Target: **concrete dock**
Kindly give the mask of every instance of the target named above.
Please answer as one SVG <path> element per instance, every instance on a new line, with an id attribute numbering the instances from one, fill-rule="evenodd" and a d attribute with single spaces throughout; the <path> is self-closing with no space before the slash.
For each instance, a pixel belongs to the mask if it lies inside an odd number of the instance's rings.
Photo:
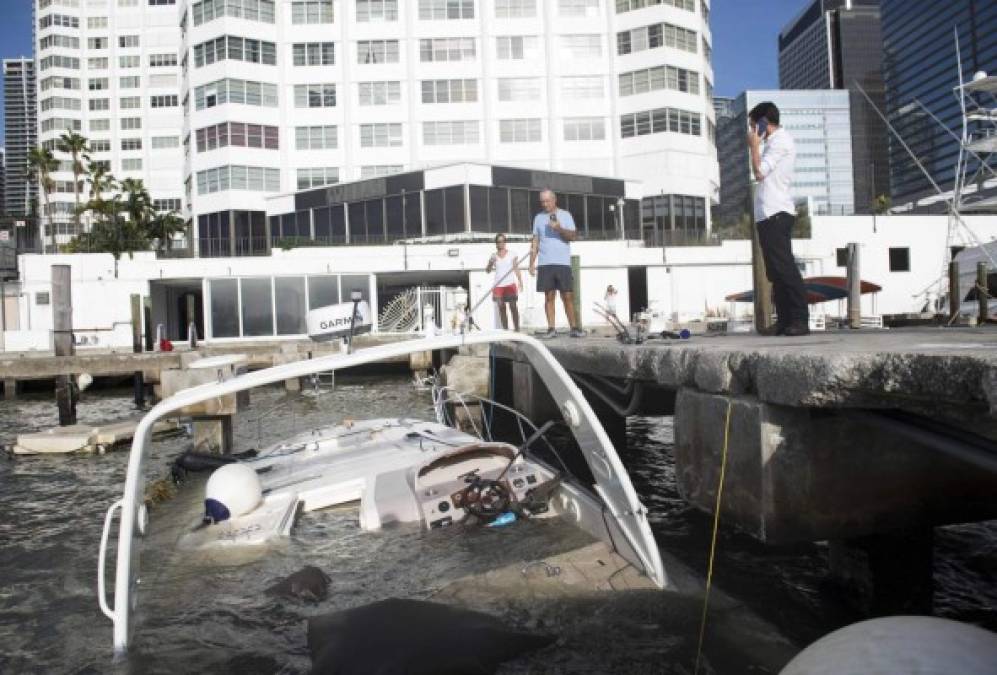
<path id="1" fill-rule="evenodd" d="M 997 329 L 930 329 L 877 331 L 834 331 L 798 338 L 743 336 L 694 337 L 690 340 L 653 340 L 641 345 L 624 345 L 612 338 L 556 339 L 547 342 L 554 356 L 575 377 L 615 443 L 625 443 L 625 416 L 632 414 L 674 414 L 676 479 L 682 497 L 706 512 L 714 509 L 724 447 L 728 450 L 721 519 L 768 544 L 829 540 L 832 567 L 842 578 L 869 577 L 883 609 L 922 610 L 931 603 L 931 528 L 936 525 L 997 518 Z M 539 423 L 561 414 L 514 348 L 502 348 L 497 353 L 509 401 Z"/>

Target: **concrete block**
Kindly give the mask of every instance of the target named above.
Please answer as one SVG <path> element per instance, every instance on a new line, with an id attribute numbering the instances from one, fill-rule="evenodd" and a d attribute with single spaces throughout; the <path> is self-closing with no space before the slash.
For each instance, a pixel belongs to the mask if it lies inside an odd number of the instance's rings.
<path id="1" fill-rule="evenodd" d="M 468 393 L 480 396 L 487 396 L 489 392 L 490 372 L 490 363 L 487 357 L 468 356 L 459 354 L 452 357 L 448 363 L 441 370 L 443 383 L 461 393 Z"/>
<path id="2" fill-rule="evenodd" d="M 202 417 L 193 419 L 193 448 L 195 452 L 223 454 L 229 454 L 234 446 L 232 416 L 227 415 L 216 417 Z"/>
<path id="3" fill-rule="evenodd" d="M 701 509 L 712 513 L 718 483 L 728 401 L 733 402 L 722 518 L 764 541 L 773 543 L 852 538 L 873 533 L 906 529 L 925 522 L 936 524 L 973 521 L 997 516 L 997 478 L 941 453 L 843 415 L 766 404 L 749 397 L 734 398 L 682 388 L 677 399 L 675 419 L 675 450 L 677 483 L 682 496 Z"/>
<path id="4" fill-rule="evenodd" d="M 162 398 L 167 398 L 185 389 L 202 384 L 218 381 L 218 374 L 212 369 L 194 369 L 182 370 L 172 369 L 162 371 L 160 375 L 161 382 L 159 388 Z M 228 395 L 212 399 L 196 405 L 184 407 L 177 416 L 193 416 L 231 415 L 236 413 L 238 409 L 237 395 Z"/>

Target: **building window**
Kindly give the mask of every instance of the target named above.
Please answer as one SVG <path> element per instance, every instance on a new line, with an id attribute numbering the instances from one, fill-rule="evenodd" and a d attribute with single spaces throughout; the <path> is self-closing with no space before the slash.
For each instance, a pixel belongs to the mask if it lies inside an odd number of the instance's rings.
<path id="1" fill-rule="evenodd" d="M 274 126 L 240 123 L 242 122 L 225 122 L 196 130 L 194 134 L 197 152 L 203 152 L 229 146 L 279 150 L 278 128 Z"/>
<path id="2" fill-rule="evenodd" d="M 278 103 L 277 87 L 273 84 L 233 79 L 225 79 L 195 88 L 195 109 L 200 110 L 227 103 L 235 103 L 261 107 L 276 107 Z"/>
<path id="3" fill-rule="evenodd" d="M 101 118 L 99 119 L 90 119 L 88 125 L 89 123 L 89 129 L 91 132 L 100 131 L 110 131 L 110 120 L 106 118 Z"/>
<path id="4" fill-rule="evenodd" d="M 564 121 L 564 141 L 570 141 L 605 140 L 605 119 L 597 117 L 580 117 L 576 118 L 566 118 Z"/>
<path id="5" fill-rule="evenodd" d="M 142 158 L 124 158 L 121 163 L 122 171 L 141 171 L 142 167 Z"/>
<path id="6" fill-rule="evenodd" d="M 91 153 L 102 152 L 110 152 L 111 147 L 110 144 L 110 140 L 106 139 L 91 139 L 88 143 Z"/>
<path id="7" fill-rule="evenodd" d="M 39 66 L 40 70 L 46 70 L 50 68 L 59 68 L 79 70 L 80 66 L 80 59 L 75 57 L 69 57 L 56 54 L 41 58 Z"/>
<path id="8" fill-rule="evenodd" d="M 360 147 L 398 147 L 402 146 L 402 125 L 399 123 L 380 123 L 376 124 L 360 124 Z"/>
<path id="9" fill-rule="evenodd" d="M 179 103 L 178 99 L 178 95 L 172 94 L 174 95 L 162 95 L 152 96 L 150 100 L 151 106 L 153 108 L 178 107 Z"/>
<path id="10" fill-rule="evenodd" d="M 617 33 L 617 53 L 623 55 L 664 46 L 694 53 L 698 51 L 698 37 L 696 31 L 686 29 L 666 23 L 658 23 Z"/>
<path id="11" fill-rule="evenodd" d="M 703 116 L 699 113 L 672 108 L 661 108 L 652 110 L 621 115 L 621 137 L 625 138 L 667 132 L 698 136 L 702 135 L 701 121 Z"/>
<path id="12" fill-rule="evenodd" d="M 202 67 L 225 59 L 270 65 L 276 65 L 276 43 L 234 36 L 222 36 L 194 46 L 194 55 L 195 67 Z"/>
<path id="13" fill-rule="evenodd" d="M 155 149 L 178 148 L 180 145 L 180 139 L 176 136 L 155 136 L 151 138 L 151 147 Z"/>
<path id="14" fill-rule="evenodd" d="M 423 143 L 427 146 L 450 145 L 467 145 L 479 143 L 479 124 L 477 120 L 471 121 L 431 121 L 423 122 Z"/>
<path id="15" fill-rule="evenodd" d="M 506 143 L 539 142 L 542 140 L 540 119 L 508 119 L 506 120 L 500 120 L 500 143 Z"/>
<path id="16" fill-rule="evenodd" d="M 336 149 L 338 146 L 338 128 L 334 125 L 328 125 L 324 126 L 303 126 L 295 127 L 295 146 L 297 150 L 307 150 Z"/>
<path id="17" fill-rule="evenodd" d="M 567 17 L 595 17 L 599 15 L 600 7 L 600 0 L 558 0 L 558 12 L 560 16 Z"/>
<path id="18" fill-rule="evenodd" d="M 314 167 L 312 168 L 297 168 L 297 189 L 302 190 L 339 183 L 339 171 L 338 167 Z"/>
<path id="19" fill-rule="evenodd" d="M 372 41 L 358 41 L 358 50 L 357 55 L 358 63 L 363 64 L 399 63 L 399 42 L 396 40 L 374 40 Z"/>
<path id="20" fill-rule="evenodd" d="M 356 0 L 356 21 L 361 22 L 384 21 L 397 21 L 398 17 L 398 4 L 397 0 Z"/>
<path id="21" fill-rule="evenodd" d="M 278 192 L 280 188 L 280 182 L 279 169 L 273 168 L 250 166 L 227 165 L 197 172 L 196 177 L 198 194 L 208 194 L 221 191 L 236 190 L 246 190 L 260 192 Z"/>
<path id="22" fill-rule="evenodd" d="M 387 81 L 385 82 L 362 82 L 358 83 L 358 102 L 360 106 L 383 105 L 388 105 L 395 104 L 400 102 L 400 82 L 396 81 Z"/>
<path id="23" fill-rule="evenodd" d="M 565 55 L 573 59 L 584 58 L 600 58 L 602 55 L 602 42 L 601 35 L 597 34 L 578 34 L 574 35 L 561 35 L 561 48 Z"/>
<path id="24" fill-rule="evenodd" d="M 273 0 L 203 0 L 192 5 L 192 14 L 194 26 L 222 17 L 226 15 L 244 19 L 275 24 L 275 4 Z"/>
<path id="25" fill-rule="evenodd" d="M 142 121 L 140 117 L 125 117 L 120 119 L 120 128 L 123 130 L 133 130 L 140 129 Z"/>
<path id="26" fill-rule="evenodd" d="M 137 96 L 131 96 L 129 97 L 121 97 L 119 100 L 119 109 L 137 109 L 141 108 L 141 97 Z"/>
<path id="27" fill-rule="evenodd" d="M 662 5 L 667 5 L 695 13 L 695 0 L 616 0 L 616 13 L 622 13 L 643 8 L 647 6 Z M 705 5 L 705 0 L 700 0 L 704 8 L 704 16 L 709 17 L 705 14 L 708 10 Z"/>
<path id="28" fill-rule="evenodd" d="M 121 35 L 118 40 L 120 48 L 134 48 L 139 47 L 139 35 Z"/>
<path id="29" fill-rule="evenodd" d="M 336 107 L 336 85 L 331 83 L 323 84 L 294 85 L 294 103 L 296 108 L 311 108 L 332 107 Z"/>
<path id="30" fill-rule="evenodd" d="M 142 138 L 126 138 L 121 140 L 121 151 L 133 151 L 142 149 Z"/>
<path id="31" fill-rule="evenodd" d="M 456 37 L 448 38 L 420 39 L 420 61 L 425 62 L 442 62 L 473 61 L 476 57 L 475 42 L 474 38 L 465 38 Z"/>
<path id="32" fill-rule="evenodd" d="M 401 173 L 404 169 L 403 165 L 366 165 L 360 167 L 360 178 L 363 179 L 387 176 L 392 174 Z"/>
<path id="33" fill-rule="evenodd" d="M 42 17 L 39 21 L 39 26 L 41 30 L 52 26 L 70 28 L 79 28 L 79 18 L 74 16 L 55 14 L 51 14 Z"/>
<path id="34" fill-rule="evenodd" d="M 450 103 L 473 102 L 478 100 L 477 91 L 477 81 L 472 79 L 459 80 L 426 80 L 421 83 L 423 103 Z"/>
<path id="35" fill-rule="evenodd" d="M 182 207 L 181 198 L 165 198 L 161 199 L 153 199 L 153 209 L 158 212 L 177 212 L 181 210 Z"/>
<path id="36" fill-rule="evenodd" d="M 92 57 L 87 59 L 88 68 L 91 70 L 104 70 L 109 68 L 109 59 L 106 57 Z"/>
<path id="37" fill-rule="evenodd" d="M 150 54 L 149 57 L 150 67 L 168 67 L 175 66 L 178 64 L 177 53 L 163 53 L 161 54 Z"/>
<path id="38" fill-rule="evenodd" d="M 419 20 L 474 19 L 474 0 L 419 0 Z"/>
<path id="39" fill-rule="evenodd" d="M 660 90 L 672 90 L 696 95 L 700 94 L 699 76 L 697 72 L 672 66 L 660 66 L 652 68 L 645 69 L 619 74 L 619 91 L 621 96 L 626 96 Z"/>
<path id="40" fill-rule="evenodd" d="M 537 53 L 538 38 L 535 36 L 500 36 L 496 38 L 496 55 L 499 60 L 532 60 L 537 58 Z"/>
<path id="41" fill-rule="evenodd" d="M 308 24 L 331 23 L 334 21 L 333 0 L 295 0 L 291 5 L 291 14 L 292 24 Z"/>
<path id="42" fill-rule="evenodd" d="M 140 87 L 140 76 L 127 76 L 119 78 L 119 88 L 123 89 L 138 88 Z"/>
<path id="43" fill-rule="evenodd" d="M 292 61 L 294 66 L 311 66 L 334 65 L 335 61 L 335 56 L 334 43 L 330 42 L 314 42 L 312 43 L 295 43 L 292 47 Z"/>
<path id="44" fill-rule="evenodd" d="M 119 67 L 123 69 L 133 68 L 137 68 L 141 66 L 141 57 L 138 55 L 125 55 L 123 56 L 119 56 Z"/>
<path id="45" fill-rule="evenodd" d="M 79 49 L 80 45 L 79 38 L 61 35 L 49 35 L 41 38 L 39 44 L 40 49 L 46 49 L 56 47 L 75 49 Z"/>
<path id="46" fill-rule="evenodd" d="M 541 82 L 539 78 L 499 78 L 497 84 L 498 100 L 506 102 L 511 101 L 539 101 L 541 97 Z"/>
<path id="47" fill-rule="evenodd" d="M 536 0 L 495 0 L 495 18 L 501 19 L 520 18 L 532 18 L 536 16 Z"/>
<path id="48" fill-rule="evenodd" d="M 906 247 L 891 247 L 889 250 L 889 266 L 890 272 L 910 272 L 910 249 Z"/>

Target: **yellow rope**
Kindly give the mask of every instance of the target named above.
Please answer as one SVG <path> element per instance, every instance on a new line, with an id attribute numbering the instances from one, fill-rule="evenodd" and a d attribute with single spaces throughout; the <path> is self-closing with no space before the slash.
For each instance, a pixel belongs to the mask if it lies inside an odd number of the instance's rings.
<path id="1" fill-rule="evenodd" d="M 711 541 L 704 599 L 700 625 L 694 675 L 698 675 L 700 668 L 710 593 L 711 589 L 721 504 L 725 475 L 733 400 L 729 399 L 727 408 L 721 459 L 720 472 L 712 530 Z"/>

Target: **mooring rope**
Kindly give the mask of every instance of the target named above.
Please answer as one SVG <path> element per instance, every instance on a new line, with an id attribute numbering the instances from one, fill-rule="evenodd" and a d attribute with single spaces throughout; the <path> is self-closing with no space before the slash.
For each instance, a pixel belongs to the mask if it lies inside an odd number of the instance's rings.
<path id="1" fill-rule="evenodd" d="M 721 459 L 719 482 L 717 491 L 712 530 L 704 599 L 700 624 L 694 675 L 699 675 L 707 616 L 712 580 L 722 497 L 725 475 L 733 400 L 729 399 L 727 408 Z"/>

